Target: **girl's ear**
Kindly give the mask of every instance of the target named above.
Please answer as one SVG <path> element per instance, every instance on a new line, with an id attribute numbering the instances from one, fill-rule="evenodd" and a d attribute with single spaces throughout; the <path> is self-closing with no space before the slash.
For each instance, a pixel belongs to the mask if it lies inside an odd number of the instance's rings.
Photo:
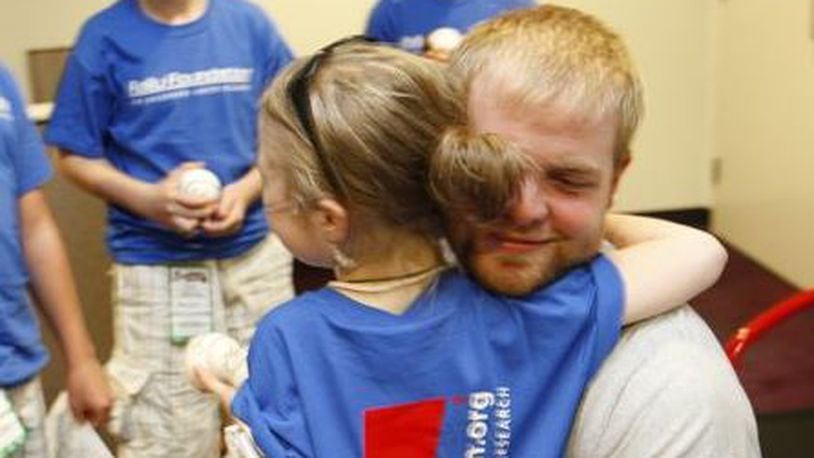
<path id="1" fill-rule="evenodd" d="M 318 201 L 314 210 L 310 216 L 313 226 L 322 233 L 326 241 L 332 244 L 340 245 L 347 239 L 349 232 L 349 219 L 347 210 L 338 202 L 332 199 L 323 198 Z"/>

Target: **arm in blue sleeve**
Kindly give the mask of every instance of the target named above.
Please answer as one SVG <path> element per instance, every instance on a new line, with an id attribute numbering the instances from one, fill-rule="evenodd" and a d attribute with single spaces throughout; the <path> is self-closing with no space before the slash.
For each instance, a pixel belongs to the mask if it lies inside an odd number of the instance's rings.
<path id="1" fill-rule="evenodd" d="M 282 340 L 274 336 L 273 329 L 259 328 L 254 337 L 248 354 L 249 377 L 239 390 L 232 403 L 233 414 L 249 426 L 255 442 L 267 457 L 290 457 L 313 456 L 310 438 L 299 397 L 291 363 Z"/>
<path id="2" fill-rule="evenodd" d="M 21 95 L 15 81 L 11 77 L 4 69 L 0 69 L 4 85 L 11 89 L 9 94 L 14 121 L 14 132 L 15 140 L 12 158 L 17 177 L 16 194 L 19 197 L 31 190 L 40 186 L 49 180 L 52 175 L 52 169 L 48 158 L 45 153 L 44 146 L 35 126 L 27 117 L 25 101 Z"/>
<path id="3" fill-rule="evenodd" d="M 268 54 L 263 71 L 263 81 L 264 86 L 269 85 L 276 75 L 294 59 L 294 54 L 290 47 L 271 18 L 266 17 L 265 38 L 270 41 Z"/>
<path id="4" fill-rule="evenodd" d="M 73 153 L 92 158 L 100 158 L 104 156 L 104 138 L 107 133 L 114 106 L 117 102 L 115 93 L 110 89 L 105 75 L 88 68 L 77 55 L 75 51 L 68 59 L 59 88 L 54 111 L 46 133 L 46 142 Z"/>

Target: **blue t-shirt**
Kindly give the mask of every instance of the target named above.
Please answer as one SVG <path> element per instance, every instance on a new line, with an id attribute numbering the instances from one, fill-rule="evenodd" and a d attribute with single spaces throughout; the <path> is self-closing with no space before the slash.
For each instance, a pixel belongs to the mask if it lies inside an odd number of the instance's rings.
<path id="1" fill-rule="evenodd" d="M 52 171 L 42 143 L 34 126 L 27 118 L 24 104 L 15 83 L 5 67 L 0 65 L 0 386 L 16 385 L 32 377 L 47 363 L 48 355 L 42 343 L 35 315 L 29 303 L 27 291 L 28 275 L 23 255 L 19 216 L 19 199 L 29 192 L 41 186 L 50 179 Z"/>
<path id="2" fill-rule="evenodd" d="M 455 28 L 463 34 L 478 23 L 508 10 L 530 7 L 536 5 L 535 0 L 380 0 L 373 10 L 368 20 L 366 31 L 367 35 L 380 41 L 396 44 L 403 49 L 413 52 L 423 52 L 425 44 L 425 38 L 436 29 L 443 27 Z"/>
<path id="3" fill-rule="evenodd" d="M 292 59 L 291 51 L 262 10 L 243 0 L 211 0 L 202 18 L 186 25 L 170 26 L 153 21 L 139 8 L 137 0 L 121 0 L 92 17 L 83 27 L 63 75 L 55 110 L 46 135 L 47 141 L 73 153 L 91 158 L 104 158 L 124 173 L 148 182 L 159 182 L 170 171 L 184 161 L 203 161 L 226 185 L 244 176 L 253 165 L 256 153 L 256 115 L 262 91 L 276 73 Z M 231 257 L 246 251 L 262 239 L 268 231 L 258 200 L 248 211 L 243 229 L 234 236 L 211 238 L 201 236 L 186 238 L 117 206 L 109 206 L 107 244 L 117 263 L 148 264 Z"/>
<path id="4" fill-rule="evenodd" d="M 490 294 L 468 277 L 449 270 L 403 314 L 397 316 L 360 304 L 329 288 L 301 296 L 269 313 L 258 327 L 248 354 L 249 376 L 232 403 L 234 414 L 250 426 L 255 440 L 267 457 L 498 457 L 561 457 L 584 386 L 619 338 L 624 290 L 618 272 L 608 259 L 600 255 L 590 263 L 579 266 L 545 288 L 519 299 Z"/>

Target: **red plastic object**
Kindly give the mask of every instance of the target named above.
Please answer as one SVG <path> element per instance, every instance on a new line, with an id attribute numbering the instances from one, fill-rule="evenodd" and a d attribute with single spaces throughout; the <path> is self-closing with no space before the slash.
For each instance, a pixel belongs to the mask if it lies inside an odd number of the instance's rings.
<path id="1" fill-rule="evenodd" d="M 742 354 L 753 342 L 757 340 L 766 332 L 798 313 L 814 305 L 814 289 L 799 292 L 784 300 L 777 303 L 758 315 L 745 325 L 737 330 L 735 334 L 729 338 L 725 345 L 725 350 L 733 366 L 739 368 Z"/>

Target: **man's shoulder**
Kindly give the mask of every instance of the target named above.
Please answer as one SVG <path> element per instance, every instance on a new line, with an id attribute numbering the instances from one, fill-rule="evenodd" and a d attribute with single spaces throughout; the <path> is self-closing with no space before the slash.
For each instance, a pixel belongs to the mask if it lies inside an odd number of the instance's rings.
<path id="1" fill-rule="evenodd" d="M 687 305 L 652 318 L 638 322 L 624 328 L 620 343 L 617 348 L 619 352 L 625 352 L 629 349 L 636 350 L 647 347 L 651 350 L 678 343 L 690 346 L 722 356 L 719 343 L 706 323 L 691 307 Z M 650 357 L 654 356 L 652 352 L 648 352 Z"/>
<path id="2" fill-rule="evenodd" d="M 617 389 L 622 389 L 633 381 L 639 380 L 649 386 L 653 386 L 650 377 L 666 377 L 674 380 L 681 379 L 690 384 L 702 369 L 731 372 L 731 367 L 717 340 L 705 322 L 688 305 L 678 309 L 627 327 L 623 331 L 619 341 L 595 378 L 593 384 L 604 386 L 619 385 Z"/>
<path id="3" fill-rule="evenodd" d="M 716 339 L 704 321 L 688 306 L 626 328 L 619 343 L 605 362 L 585 392 L 573 429 L 569 456 L 647 456 L 663 442 L 669 451 L 677 451 L 685 443 L 692 443 L 693 453 L 715 449 L 738 451 L 736 456 L 755 456 L 757 450 L 754 417 L 748 400 L 732 368 Z"/>

